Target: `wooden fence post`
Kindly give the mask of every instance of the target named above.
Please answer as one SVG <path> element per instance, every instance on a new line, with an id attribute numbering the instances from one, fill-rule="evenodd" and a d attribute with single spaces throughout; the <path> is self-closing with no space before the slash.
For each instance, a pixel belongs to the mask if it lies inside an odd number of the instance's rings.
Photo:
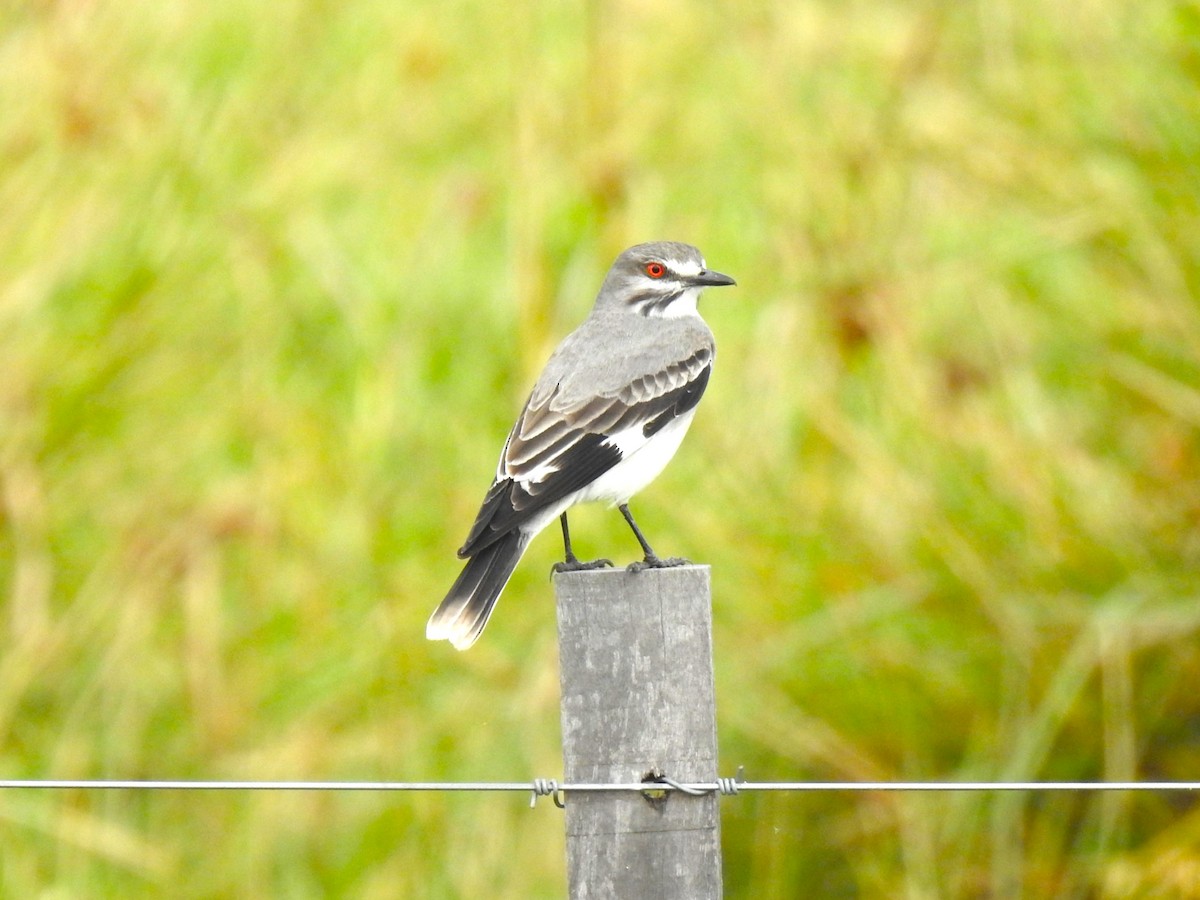
<path id="1" fill-rule="evenodd" d="M 570 572 L 555 576 L 559 636 L 564 777 L 568 783 L 631 783 L 659 773 L 681 782 L 715 782 L 717 778 L 715 695 L 712 662 L 710 571 L 706 565 L 628 572 L 622 569 Z M 722 892 L 718 793 L 695 797 L 673 790 L 653 800 L 634 792 L 573 792 L 566 796 L 567 863 L 570 900 L 603 898 L 671 900 L 719 898 Z"/>

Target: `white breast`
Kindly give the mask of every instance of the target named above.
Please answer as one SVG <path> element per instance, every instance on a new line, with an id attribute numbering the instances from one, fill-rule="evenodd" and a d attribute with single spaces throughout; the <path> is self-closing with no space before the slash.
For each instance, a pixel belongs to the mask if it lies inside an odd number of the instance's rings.
<path id="1" fill-rule="evenodd" d="M 615 504 L 625 503 L 657 477 L 675 454 L 694 416 L 695 407 L 670 422 L 647 440 L 642 433 L 640 424 L 613 435 L 609 440 L 621 450 L 625 458 L 595 481 L 581 489 L 573 502 L 606 501 Z"/>
<path id="2" fill-rule="evenodd" d="M 648 439 L 642 434 L 641 425 L 632 427 L 609 438 L 622 452 L 625 458 L 593 482 L 541 511 L 522 526 L 524 532 L 534 535 L 556 520 L 561 513 L 578 503 L 594 501 L 606 501 L 613 505 L 627 502 L 660 474 L 678 449 L 696 412 L 694 408 L 670 422 Z"/>

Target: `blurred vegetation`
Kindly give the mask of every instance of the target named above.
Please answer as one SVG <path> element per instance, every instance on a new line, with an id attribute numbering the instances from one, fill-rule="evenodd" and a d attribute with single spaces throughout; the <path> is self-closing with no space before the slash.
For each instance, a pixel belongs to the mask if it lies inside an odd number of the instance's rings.
<path id="1" fill-rule="evenodd" d="M 0 771 L 5 777 L 518 780 L 559 773 L 556 647 L 548 569 L 560 550 L 553 536 L 535 542 L 482 642 L 466 655 L 424 641 L 423 622 L 459 569 L 454 552 L 470 524 L 506 430 L 547 350 L 582 317 L 612 256 L 639 239 L 691 240 L 741 285 L 704 305 L 721 347 L 717 373 L 683 452 L 634 508 L 658 548 L 713 564 L 723 772 L 743 763 L 751 779 L 1197 779 L 1200 768 L 1200 8 L 1193 0 L 924 2 L 562 3 L 63 2 L 0 3 Z M 0 892 L 5 896 L 556 897 L 564 892 L 561 815 L 511 795 L 17 793 L 0 794 Z M 752 795 L 723 802 L 728 897 L 1200 897 L 1200 809 L 1188 795 L 972 795 Z M 581 553 L 636 557 L 619 516 L 585 509 L 574 528 Z"/>

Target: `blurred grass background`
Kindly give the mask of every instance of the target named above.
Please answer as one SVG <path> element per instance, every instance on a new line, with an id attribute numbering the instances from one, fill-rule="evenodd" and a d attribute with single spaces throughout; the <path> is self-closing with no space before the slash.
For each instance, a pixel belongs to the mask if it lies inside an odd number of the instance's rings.
<path id="1" fill-rule="evenodd" d="M 591 2 L 583 3 L 75 2 L 0 3 L 0 769 L 5 777 L 518 780 L 560 772 L 550 536 L 534 544 L 482 642 L 464 656 L 423 640 L 423 622 L 459 569 L 455 556 L 528 383 L 555 342 L 584 316 L 608 263 L 625 245 L 654 237 L 693 241 L 741 286 L 704 304 L 721 348 L 716 378 L 682 453 L 635 507 L 657 548 L 713 564 L 723 771 L 744 763 L 751 779 L 1197 779 L 1200 770 L 1200 8 L 1194 0 L 1038 2 Z M 555 897 L 565 892 L 560 814 L 511 795 L 68 794 L 0 794 L 0 889 L 4 896 Z M 888 795 L 753 795 L 723 802 L 728 897 L 1200 897 L 1200 810 L 1187 795 Z M 597 508 L 577 516 L 580 554 L 636 557 L 620 517 Z"/>

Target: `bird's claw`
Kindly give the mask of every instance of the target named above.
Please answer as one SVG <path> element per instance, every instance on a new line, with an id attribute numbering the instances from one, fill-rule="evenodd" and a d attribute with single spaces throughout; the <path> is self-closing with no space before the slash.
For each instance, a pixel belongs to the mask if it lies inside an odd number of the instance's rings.
<path id="1" fill-rule="evenodd" d="M 582 561 L 575 558 L 571 558 L 561 562 L 555 563 L 552 567 L 552 573 L 557 574 L 567 572 L 594 570 L 613 566 L 612 560 L 602 558 L 590 561 Z"/>
<path id="2" fill-rule="evenodd" d="M 691 561 L 685 558 L 677 557 L 672 557 L 664 559 L 656 556 L 649 556 L 642 560 L 630 564 L 625 568 L 632 573 L 636 573 L 646 569 L 678 567 L 680 566 L 691 565 Z"/>

